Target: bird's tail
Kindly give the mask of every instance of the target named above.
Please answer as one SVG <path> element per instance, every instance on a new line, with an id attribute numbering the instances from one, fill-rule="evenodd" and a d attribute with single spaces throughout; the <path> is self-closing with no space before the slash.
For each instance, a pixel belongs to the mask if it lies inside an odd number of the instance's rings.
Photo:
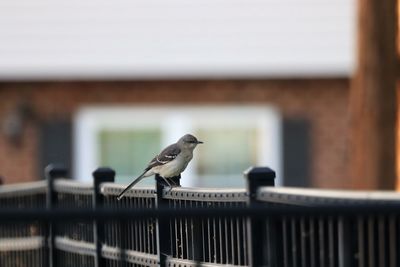
<path id="1" fill-rule="evenodd" d="M 121 200 L 121 199 L 127 191 L 143 179 L 145 174 L 148 170 L 146 169 L 145 171 L 132 182 L 117 196 L 117 200 Z"/>

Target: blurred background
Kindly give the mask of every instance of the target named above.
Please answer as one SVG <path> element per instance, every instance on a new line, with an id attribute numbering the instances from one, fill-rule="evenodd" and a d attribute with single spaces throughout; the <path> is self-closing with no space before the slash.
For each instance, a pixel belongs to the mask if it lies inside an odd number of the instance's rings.
<path id="1" fill-rule="evenodd" d="M 251 165 L 268 165 L 277 171 L 278 184 L 290 186 L 344 188 L 350 186 L 347 177 L 350 79 L 355 71 L 357 14 L 355 0 L 318 1 L 314 0 L 241 0 L 187 1 L 177 0 L 93 1 L 3 0 L 0 4 L 0 173 L 5 184 L 43 179 L 43 168 L 50 163 L 59 162 L 68 166 L 74 179 L 89 181 L 93 170 L 101 164 L 117 170 L 117 182 L 126 183 L 139 173 L 160 149 L 186 133 L 191 133 L 206 143 L 196 149 L 194 159 L 181 182 L 187 186 L 244 186 L 242 172 Z"/>

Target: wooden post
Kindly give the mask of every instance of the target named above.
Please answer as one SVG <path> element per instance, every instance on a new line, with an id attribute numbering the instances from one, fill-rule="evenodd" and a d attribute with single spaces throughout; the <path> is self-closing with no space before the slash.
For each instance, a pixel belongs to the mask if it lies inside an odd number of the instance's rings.
<path id="1" fill-rule="evenodd" d="M 358 0 L 358 34 L 356 71 L 352 81 L 350 97 L 350 121 L 351 125 L 350 142 L 349 174 L 352 182 L 351 187 L 358 189 L 394 189 L 396 178 L 395 165 L 396 167 L 395 146 L 396 114 L 396 67 L 397 63 L 396 52 L 396 0 Z"/>

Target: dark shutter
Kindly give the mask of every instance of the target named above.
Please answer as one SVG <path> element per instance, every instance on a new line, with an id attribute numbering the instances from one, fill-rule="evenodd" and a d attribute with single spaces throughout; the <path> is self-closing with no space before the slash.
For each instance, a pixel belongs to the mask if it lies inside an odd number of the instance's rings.
<path id="1" fill-rule="evenodd" d="M 71 171 L 72 145 L 72 127 L 70 121 L 49 121 L 42 123 L 41 127 L 39 159 L 39 174 L 41 178 L 43 175 L 43 171 L 46 166 L 51 163 L 59 163 L 65 165 Z"/>
<path id="2" fill-rule="evenodd" d="M 286 186 L 307 187 L 311 186 L 310 173 L 311 154 L 310 152 L 311 148 L 310 131 L 310 126 L 308 120 L 298 119 L 292 119 L 284 119 L 283 126 L 283 152 L 284 174 L 284 179 L 283 184 Z"/>

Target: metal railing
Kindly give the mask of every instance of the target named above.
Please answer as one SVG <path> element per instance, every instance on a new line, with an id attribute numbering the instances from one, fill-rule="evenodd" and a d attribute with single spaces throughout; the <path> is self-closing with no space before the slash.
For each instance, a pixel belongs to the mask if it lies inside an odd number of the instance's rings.
<path id="1" fill-rule="evenodd" d="M 289 188 L 273 188 L 275 173 L 267 168 L 251 168 L 245 174 L 248 184 L 247 189 L 168 188 L 160 177 L 156 177 L 156 188 L 132 188 L 120 202 L 116 197 L 125 187 L 113 183 L 115 172 L 107 168 L 101 168 L 95 171 L 93 184 L 83 184 L 66 179 L 67 175 L 65 170 L 55 167 L 46 169 L 47 181 L 0 187 L 0 254 L 0 266 L 10 267 L 19 266 L 168 266 L 180 267 L 209 266 L 283 266 L 287 267 L 330 266 L 400 266 L 400 194 L 384 192 L 354 192 Z M 174 183 L 179 184 L 178 177 Z"/>
<path id="2" fill-rule="evenodd" d="M 42 222 L 36 220 L 27 222 L 21 221 L 10 223 L 3 223 L 0 216 L 0 266 L 42 266 L 46 261 L 46 249 L 45 245 L 46 227 Z M 17 210 L 23 212 L 24 209 L 44 208 L 46 204 L 46 185 L 45 181 L 36 182 L 21 184 L 0 186 L 0 210 L 5 208 Z"/>
<path id="3" fill-rule="evenodd" d="M 400 266 L 400 217 L 399 212 L 400 194 L 393 192 L 375 192 L 303 189 L 293 188 L 278 188 L 264 187 L 257 190 L 257 200 L 268 205 L 275 205 L 284 209 L 289 206 L 317 207 L 321 208 L 338 206 L 338 210 L 329 214 L 319 214 L 299 216 L 284 215 L 276 217 L 272 220 L 263 220 L 265 234 L 268 235 L 266 243 L 274 243 L 274 247 L 270 249 L 270 253 L 263 263 L 272 266 L 325 266 L 329 267 L 340 266 Z M 344 206 L 354 208 L 354 213 L 342 213 L 340 208 Z M 365 208 L 374 207 L 373 211 L 356 212 L 359 205 Z M 379 208 L 386 209 L 385 213 L 379 213 Z"/>
<path id="4" fill-rule="evenodd" d="M 248 266 L 249 262 L 247 256 L 247 222 L 245 217 L 239 216 L 220 216 L 211 218 L 207 217 L 199 219 L 189 218 L 178 218 L 170 219 L 168 223 L 169 227 L 170 255 L 167 262 L 172 265 L 178 265 L 182 263 L 195 265 L 197 262 L 239 266 Z M 170 191 L 163 191 L 163 199 L 168 208 L 175 209 L 209 208 L 210 209 L 215 208 L 245 207 L 248 199 L 246 191 L 238 189 L 199 189 L 177 188 Z"/>
<path id="5" fill-rule="evenodd" d="M 106 221 L 104 224 L 104 241 L 102 251 L 102 256 L 107 259 L 108 267 L 121 261 L 140 266 L 158 266 L 157 223 L 156 218 L 136 218 L 122 221 L 118 219 Z M 104 200 L 103 207 L 109 209 L 115 210 L 122 209 L 156 209 L 156 192 L 154 188 L 133 188 L 126 194 L 124 198 L 118 201 L 116 197 L 124 188 L 124 186 L 110 183 L 103 183 L 100 190 Z"/>

